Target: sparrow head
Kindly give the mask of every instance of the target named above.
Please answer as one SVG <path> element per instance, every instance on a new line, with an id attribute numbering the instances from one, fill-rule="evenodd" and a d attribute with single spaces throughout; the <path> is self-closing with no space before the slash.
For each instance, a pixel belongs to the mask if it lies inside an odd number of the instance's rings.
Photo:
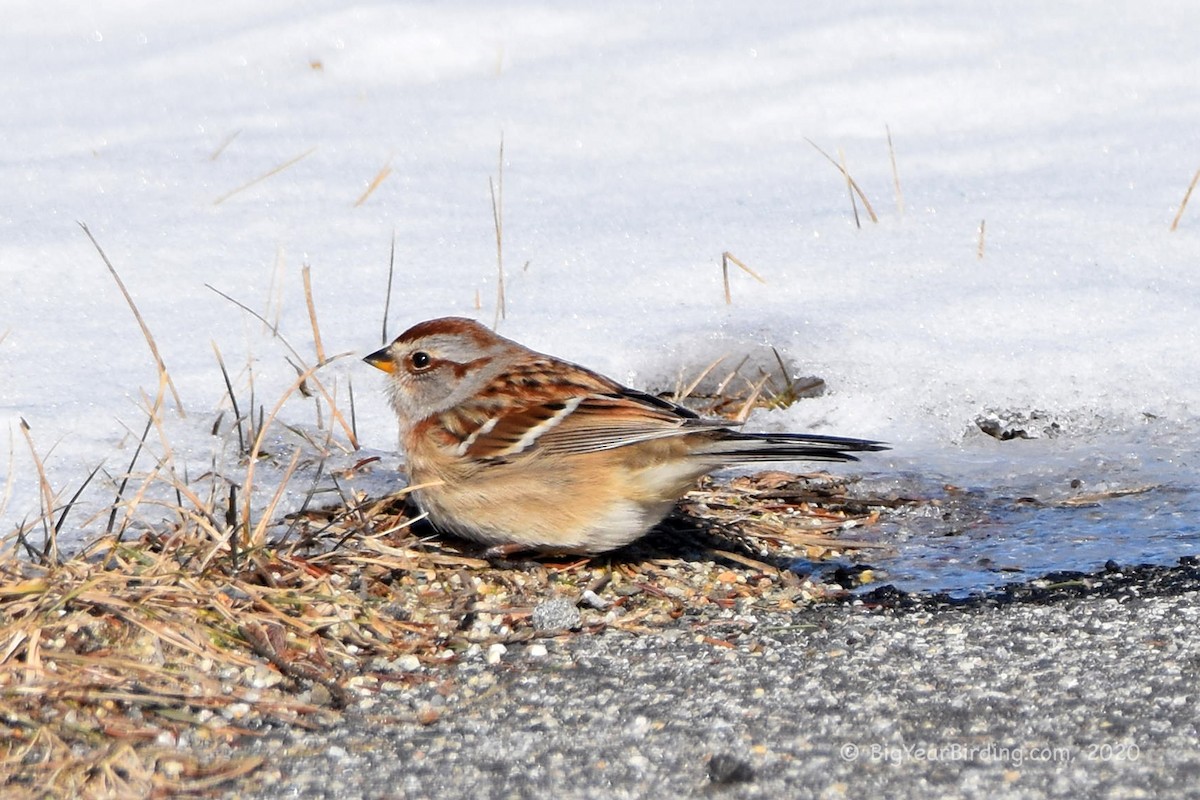
<path id="1" fill-rule="evenodd" d="M 401 419 L 411 425 L 434 414 L 447 410 L 476 395 L 499 370 L 500 357 L 518 346 L 475 321 L 466 318 L 446 317 L 422 322 L 407 330 L 387 346 L 365 357 L 364 361 L 389 374 L 392 404 Z"/>

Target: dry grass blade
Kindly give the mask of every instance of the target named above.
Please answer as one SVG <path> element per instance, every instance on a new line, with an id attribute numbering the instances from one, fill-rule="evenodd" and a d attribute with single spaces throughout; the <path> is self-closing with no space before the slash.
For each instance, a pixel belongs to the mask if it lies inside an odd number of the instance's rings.
<path id="1" fill-rule="evenodd" d="M 902 217 L 905 211 L 904 198 L 899 177 L 896 158 L 889 126 L 885 125 L 885 129 L 888 146 L 890 163 L 892 169 L 894 190 L 898 213 Z"/>
<path id="2" fill-rule="evenodd" d="M 734 255 L 728 251 L 722 252 L 722 266 L 723 280 L 726 304 L 732 304 L 730 287 L 728 265 L 730 261 L 763 285 L 767 283 L 762 277 Z"/>
<path id="3" fill-rule="evenodd" d="M 68 515 L 78 501 L 83 492 L 103 466 L 103 462 L 100 463 L 88 475 L 80 485 L 76 491 L 63 507 L 59 517 L 54 526 L 54 532 L 56 537 L 62 533 L 62 529 Z"/>
<path id="4" fill-rule="evenodd" d="M 324 347 L 321 339 L 320 332 L 312 289 L 311 278 L 311 269 L 309 265 L 303 265 L 302 274 L 305 298 L 312 330 L 318 366 L 323 366 L 326 362 Z"/>
<path id="5" fill-rule="evenodd" d="M 1075 507 L 1096 505 L 1106 500 L 1142 494 L 1162 488 L 1161 485 L 1150 484 L 1093 492 L 1085 492 L 1060 501 L 1056 505 L 1068 507 Z"/>
<path id="6" fill-rule="evenodd" d="M 245 437 L 243 430 L 243 419 L 228 371 L 216 342 L 212 340 L 211 345 L 219 366 L 230 402 L 234 417 L 234 423 L 237 433 L 240 453 L 246 453 Z"/>
<path id="7" fill-rule="evenodd" d="M 359 446 L 356 435 L 352 427 L 338 408 L 336 399 L 320 380 L 313 380 L 316 386 L 328 404 L 331 415 L 343 430 L 352 448 L 357 450 Z M 225 293 L 206 283 L 206 287 L 253 316 L 267 326 L 274 338 L 278 339 L 295 359 L 297 363 L 302 365 L 306 362 L 279 331 L 271 326 L 262 315 Z M 294 365 L 298 374 L 302 373 L 310 377 L 321 367 L 353 353 L 345 352 L 327 358 L 325 362 L 306 370 L 302 367 Z M 296 386 L 304 385 L 305 381 L 301 380 Z M 250 409 L 253 417 L 253 402 Z"/>
<path id="8" fill-rule="evenodd" d="M 272 337 L 278 339 L 299 363 L 304 360 L 279 331 L 277 326 L 272 325 L 266 318 L 246 305 L 206 282 L 204 286 L 251 315 L 260 321 L 272 335 Z"/>
<path id="9" fill-rule="evenodd" d="M 732 381 L 737 378 L 749 359 L 749 355 L 743 357 L 736 367 L 717 385 L 714 394 L 719 397 L 724 396 L 727 388 Z"/>
<path id="10" fill-rule="evenodd" d="M 1170 229 L 1172 232 L 1176 230 L 1192 193 L 1200 179 L 1200 170 L 1196 171 L 1186 191 L 1179 208 L 1171 224 Z"/>
<path id="11" fill-rule="evenodd" d="M 846 177 L 847 181 L 847 188 L 848 196 L 851 202 L 853 217 L 857 229 L 861 229 L 861 223 L 855 198 L 854 188 L 848 171 L 846 167 L 845 156 L 841 147 L 838 148 L 839 165 L 842 172 Z"/>
<path id="12" fill-rule="evenodd" d="M 318 148 L 314 146 L 308 150 L 282 163 L 259 176 L 233 189 L 217 198 L 212 205 L 219 205 L 239 193 L 289 168 L 312 154 Z"/>
<path id="13" fill-rule="evenodd" d="M 985 254 L 986 220 L 981 220 L 978 230 L 977 259 L 983 259 Z"/>
<path id="14" fill-rule="evenodd" d="M 731 253 L 725 250 L 722 255 L 723 259 L 727 259 L 732 262 L 760 283 L 767 284 L 766 280 L 747 265 Z"/>
<path id="15" fill-rule="evenodd" d="M 381 343 L 386 345 L 388 342 L 388 325 L 393 283 L 395 258 L 396 240 L 395 229 L 392 234 L 388 268 L 388 276 L 385 294 L 385 301 L 382 324 L 381 337 Z"/>
<path id="16" fill-rule="evenodd" d="M 357 199 L 353 205 L 356 207 L 362 206 L 370 196 L 393 171 L 389 162 L 379 171 L 363 193 Z"/>
<path id="17" fill-rule="evenodd" d="M 114 535 L 114 551 L 124 540 L 125 534 L 132 522 L 136 519 L 139 508 L 155 486 L 163 480 L 164 465 L 160 461 L 146 474 L 139 487 L 131 497 L 126 498 L 123 491 L 119 501 L 115 502 L 110 512 L 111 517 L 115 522 L 115 516 L 118 511 L 124 509 L 125 513 L 120 526 L 115 532 L 108 531 L 105 535 Z M 112 567 L 111 563 L 105 563 L 106 568 Z"/>
<path id="18" fill-rule="evenodd" d="M 684 388 L 681 383 L 679 387 L 671 398 L 673 402 L 680 403 L 692 396 L 701 382 L 719 365 L 725 360 L 725 356 L 721 356 L 711 363 L 705 368 Z"/>
<path id="19" fill-rule="evenodd" d="M 777 363 L 784 386 L 782 390 L 774 393 L 767 401 L 768 406 L 774 408 L 787 408 L 796 403 L 800 396 L 791 373 L 777 348 L 773 347 L 771 349 Z"/>
<path id="20" fill-rule="evenodd" d="M 112 534 L 120 504 L 132 473 L 145 446 L 146 439 L 153 424 L 153 419 L 148 418 L 144 429 L 138 441 L 128 467 L 118 486 L 117 492 L 111 505 L 110 512 L 105 533 Z"/>
<path id="21" fill-rule="evenodd" d="M 712 549 L 707 552 L 718 558 L 723 558 L 766 574 L 778 573 L 778 568 L 774 566 L 733 551 L 717 549 Z"/>
<path id="22" fill-rule="evenodd" d="M 236 129 L 225 137 L 211 154 L 209 158 L 211 162 L 217 160 L 228 147 L 241 133 L 241 129 Z"/>
<path id="23" fill-rule="evenodd" d="M 878 223 L 878 219 L 869 201 L 861 189 L 842 164 L 836 160 L 812 140 L 806 137 L 806 141 L 812 146 L 842 173 L 846 179 L 850 187 L 862 202 L 872 222 Z"/>
<path id="24" fill-rule="evenodd" d="M 52 533 L 49 523 L 54 511 L 55 501 L 55 494 L 52 489 L 45 470 L 43 461 L 38 454 L 32 438 L 30 426 L 22 417 L 18 423 L 27 443 L 37 471 L 43 510 L 41 517 L 44 538 L 43 549 L 39 557 L 41 563 L 57 564 L 58 560 L 58 553 L 57 536 Z"/>
<path id="25" fill-rule="evenodd" d="M 314 366 L 303 371 L 283 395 L 269 414 L 260 425 L 258 434 L 253 443 L 250 451 L 244 483 L 246 487 L 253 486 L 255 469 L 268 430 L 290 397 L 319 367 Z M 252 497 L 250 491 L 245 491 L 243 518 L 248 537 L 251 532 L 249 526 L 252 515 Z M 261 536 L 266 527 L 260 524 L 255 530 L 255 535 L 249 539 L 249 544 L 255 548 L 263 543 Z"/>
<path id="26" fill-rule="evenodd" d="M 275 511 L 289 486 L 291 480 L 299 463 L 302 452 L 298 448 L 294 453 L 282 477 L 276 490 L 261 517 L 258 526 L 251 537 L 252 542 L 265 542 L 267 527 L 273 523 Z"/>
<path id="27" fill-rule="evenodd" d="M 347 379 L 348 398 L 350 405 L 350 423 L 351 431 L 354 441 L 358 441 L 355 396 L 354 393 L 352 376 Z"/>
<path id="28" fill-rule="evenodd" d="M 139 325 L 154 358 L 158 369 L 160 381 L 165 383 L 169 387 L 175 402 L 178 413 L 181 418 L 187 417 L 181 399 L 172 381 L 149 328 L 122 280 L 100 245 L 85 223 L 79 222 L 80 226 L 94 246 L 116 283 Z"/>
<path id="29" fill-rule="evenodd" d="M 283 247 L 279 246 L 276 252 L 276 256 L 267 290 L 265 313 L 258 317 L 263 324 L 264 329 L 277 336 L 280 327 L 284 304 L 284 281 L 287 265 Z M 274 310 L 273 322 L 268 322 L 266 317 L 271 316 L 272 308 Z"/>
<path id="30" fill-rule="evenodd" d="M 764 376 L 756 383 L 750 384 L 748 392 L 741 406 L 733 415 L 733 418 L 739 425 L 747 421 L 752 410 L 759 401 L 763 388 L 769 380 L 769 376 Z"/>
<path id="31" fill-rule="evenodd" d="M 495 183 L 489 175 L 489 186 L 491 197 L 496 242 L 498 278 L 496 308 L 493 329 L 498 328 L 500 321 L 506 318 L 506 308 L 503 263 L 503 184 L 504 144 L 503 135 L 501 135 L 499 148 L 498 169 L 497 177 Z"/>

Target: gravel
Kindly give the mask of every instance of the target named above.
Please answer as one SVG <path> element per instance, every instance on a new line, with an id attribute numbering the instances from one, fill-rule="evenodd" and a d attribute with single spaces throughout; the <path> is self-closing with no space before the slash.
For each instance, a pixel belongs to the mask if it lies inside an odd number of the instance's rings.
<path id="1" fill-rule="evenodd" d="M 555 597 L 539 604 L 532 610 L 532 623 L 536 631 L 553 633 L 577 630 L 583 626 L 582 614 L 576 604 L 566 597 Z"/>
<path id="2" fill-rule="evenodd" d="M 249 747 L 268 761 L 236 795 L 261 798 L 590 797 L 704 796 L 735 798 L 903 796 L 1008 798 L 1185 795 L 1200 785 L 1200 635 L 1200 570 L 1193 561 L 1178 567 L 1123 570 L 1116 564 L 1097 576 L 1059 575 L 964 601 L 881 590 L 846 603 L 823 605 L 785 615 L 740 616 L 690 625 L 687 617 L 654 634 L 561 635 L 510 646 L 492 665 L 484 655 L 461 662 L 404 693 L 372 696 L 348 712 L 337 727 L 323 731 L 269 730 Z"/>

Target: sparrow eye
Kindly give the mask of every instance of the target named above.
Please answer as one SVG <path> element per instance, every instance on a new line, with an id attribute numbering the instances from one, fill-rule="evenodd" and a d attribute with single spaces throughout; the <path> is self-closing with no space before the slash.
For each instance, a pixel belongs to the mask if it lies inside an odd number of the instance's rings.
<path id="1" fill-rule="evenodd" d="M 410 357 L 410 362 L 415 370 L 422 371 L 429 368 L 431 366 L 433 359 L 427 352 L 421 351 L 415 351 Z"/>

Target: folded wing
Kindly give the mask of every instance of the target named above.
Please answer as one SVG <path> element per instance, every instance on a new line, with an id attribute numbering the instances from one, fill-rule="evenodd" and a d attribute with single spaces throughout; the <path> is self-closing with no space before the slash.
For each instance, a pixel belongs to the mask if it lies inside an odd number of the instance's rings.
<path id="1" fill-rule="evenodd" d="M 808 434 L 751 434 L 734 431 L 728 421 L 702 418 L 686 408 L 654 396 L 616 386 L 616 391 L 584 394 L 540 403 L 488 419 L 461 444 L 462 453 L 482 460 L 505 459 L 535 448 L 544 453 L 562 455 L 603 451 L 652 440 L 708 432 L 713 434 L 697 445 L 696 457 L 715 465 L 757 461 L 828 460 L 836 461 L 857 460 L 849 452 L 888 449 L 878 442 Z"/>

